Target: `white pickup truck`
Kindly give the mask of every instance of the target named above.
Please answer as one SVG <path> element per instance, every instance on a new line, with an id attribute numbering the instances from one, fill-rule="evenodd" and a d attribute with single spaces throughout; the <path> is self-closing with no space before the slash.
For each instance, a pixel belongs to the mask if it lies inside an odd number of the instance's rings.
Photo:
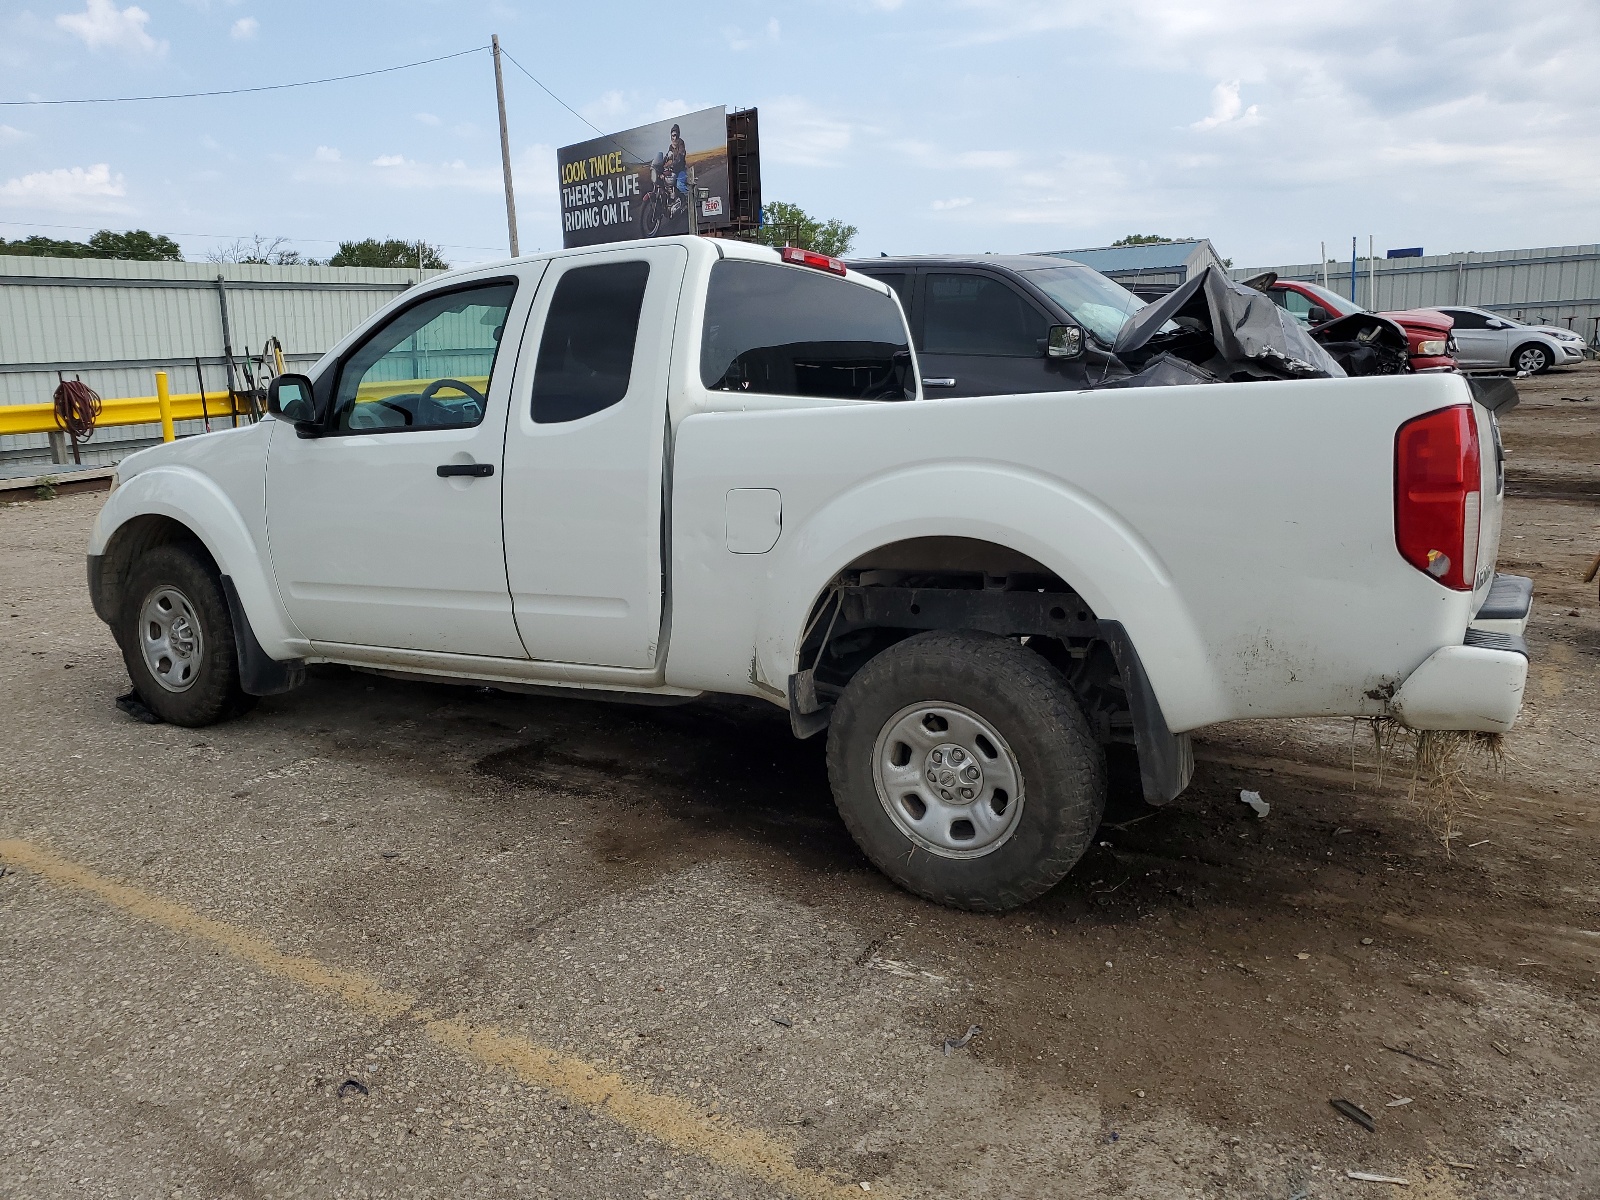
<path id="1" fill-rule="evenodd" d="M 602 692 L 656 702 L 727 692 L 787 707 L 798 737 L 826 731 L 836 805 L 867 855 L 904 887 L 943 903 L 992 911 L 1025 902 L 1058 882 L 1088 846 L 1104 809 L 1107 745 L 1135 746 L 1146 799 L 1167 802 L 1190 781 L 1189 731 L 1235 718 L 1386 714 L 1415 729 L 1507 730 L 1521 708 L 1531 584 L 1494 573 L 1503 491 L 1495 418 L 1454 375 L 1161 386 L 961 399 L 924 399 L 903 311 L 891 289 L 821 255 L 685 236 L 537 256 L 443 275 L 402 295 L 301 375 L 274 380 L 265 421 L 149 449 L 127 459 L 93 530 L 88 573 L 95 610 L 113 629 L 142 702 L 165 721 L 202 726 L 297 685 L 310 662 L 562 695 Z M 1039 353 L 1066 358 L 1083 352 L 1083 331 L 1057 325 Z"/>

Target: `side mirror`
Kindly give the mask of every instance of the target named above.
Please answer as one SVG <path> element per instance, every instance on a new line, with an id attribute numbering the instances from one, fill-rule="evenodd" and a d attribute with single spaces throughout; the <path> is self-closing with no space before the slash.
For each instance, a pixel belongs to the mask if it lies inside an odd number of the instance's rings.
<path id="1" fill-rule="evenodd" d="M 1309 310 L 1307 316 L 1308 325 L 1318 325 L 1326 323 L 1331 319 L 1328 311 L 1324 307 L 1313 305 Z"/>
<path id="2" fill-rule="evenodd" d="M 1486 322 L 1487 328 L 1494 330 L 1509 328 L 1504 322 L 1490 317 Z"/>
<path id="3" fill-rule="evenodd" d="M 1083 330 L 1077 325 L 1056 324 L 1049 327 L 1047 341 L 1047 358 L 1070 360 L 1082 357 L 1085 351 Z"/>
<path id="4" fill-rule="evenodd" d="M 282 374 L 273 378 L 268 386 L 266 406 L 268 413 L 277 416 L 298 426 L 304 424 L 316 425 L 321 423 L 323 414 L 315 396 L 311 380 L 304 375 L 292 374 Z"/>

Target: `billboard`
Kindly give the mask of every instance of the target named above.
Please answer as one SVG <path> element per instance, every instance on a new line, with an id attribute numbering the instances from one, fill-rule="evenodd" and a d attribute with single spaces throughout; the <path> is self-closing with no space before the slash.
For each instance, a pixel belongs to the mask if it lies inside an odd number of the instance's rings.
<path id="1" fill-rule="evenodd" d="M 733 222 L 728 149 L 728 120 L 724 107 L 714 107 L 562 148 L 557 151 L 563 246 L 569 248 L 616 241 L 727 229 Z"/>

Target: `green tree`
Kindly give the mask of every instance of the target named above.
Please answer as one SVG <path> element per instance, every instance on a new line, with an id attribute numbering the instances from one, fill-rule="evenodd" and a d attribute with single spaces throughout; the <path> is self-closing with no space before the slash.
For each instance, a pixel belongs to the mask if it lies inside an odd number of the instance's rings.
<path id="1" fill-rule="evenodd" d="M 776 247 L 791 245 L 836 257 L 847 255 L 852 248 L 858 229 L 835 218 L 824 222 L 807 214 L 800 206 L 782 201 L 766 201 L 762 209 L 763 223 L 756 233 L 756 239 L 760 244 Z"/>
<path id="2" fill-rule="evenodd" d="M 1154 244 L 1165 244 L 1174 242 L 1176 239 L 1154 234 L 1131 234 L 1119 239 L 1111 244 L 1114 247 L 1119 247 Z"/>
<path id="3" fill-rule="evenodd" d="M 171 238 L 141 230 L 118 232 L 102 230 L 89 237 L 87 245 L 97 258 L 142 261 L 183 261 L 181 248 Z"/>
<path id="4" fill-rule="evenodd" d="M 369 238 L 361 241 L 343 241 L 327 263 L 331 266 L 385 267 L 402 268 L 447 269 L 449 265 L 438 248 L 421 241 L 409 242 L 398 239 L 377 240 Z"/>
<path id="5" fill-rule="evenodd" d="M 16 256 L 29 256 L 75 258 L 85 258 L 93 256 L 87 244 L 66 240 L 61 240 L 35 235 L 27 238 L 8 241 L 0 238 L 0 254 Z"/>
<path id="6" fill-rule="evenodd" d="M 169 238 L 140 230 L 120 232 L 101 229 L 85 242 L 54 239 L 37 235 L 8 242 L 0 238 L 0 254 L 88 259 L 111 259 L 153 261 L 182 261 L 182 253 L 177 244 Z"/>

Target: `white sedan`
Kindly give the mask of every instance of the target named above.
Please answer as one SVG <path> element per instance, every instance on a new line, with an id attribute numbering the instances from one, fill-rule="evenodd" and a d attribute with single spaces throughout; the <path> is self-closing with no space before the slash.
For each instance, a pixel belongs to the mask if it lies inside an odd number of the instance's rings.
<path id="1" fill-rule="evenodd" d="M 1570 365 L 1582 361 L 1587 344 L 1581 335 L 1561 327 L 1528 325 L 1504 315 L 1473 307 L 1442 307 L 1436 310 L 1454 319 L 1453 335 L 1457 345 L 1457 360 L 1462 368 L 1470 370 L 1497 369 L 1539 374 L 1554 366 Z"/>

